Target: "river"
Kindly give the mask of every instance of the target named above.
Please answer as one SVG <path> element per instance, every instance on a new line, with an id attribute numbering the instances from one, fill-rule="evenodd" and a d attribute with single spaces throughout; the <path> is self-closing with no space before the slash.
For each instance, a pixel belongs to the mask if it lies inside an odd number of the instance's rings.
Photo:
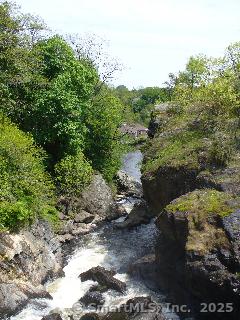
<path id="1" fill-rule="evenodd" d="M 52 310 L 56 308 L 71 308 L 87 291 L 95 283 L 91 281 L 82 282 L 79 278 L 79 274 L 95 266 L 100 265 L 109 269 L 111 268 L 117 271 L 116 278 L 127 283 L 127 290 L 124 295 L 111 291 L 104 293 L 105 302 L 105 306 L 114 306 L 122 304 L 132 297 L 151 295 L 156 302 L 163 303 L 164 297 L 161 293 L 152 291 L 146 287 L 144 283 L 131 277 L 127 273 L 129 267 L 136 259 L 141 257 L 154 251 L 154 244 L 157 232 L 153 221 L 147 225 L 141 226 L 133 230 L 119 230 L 114 228 L 114 222 L 107 223 L 96 231 L 81 237 L 75 250 L 68 260 L 66 267 L 64 268 L 65 276 L 47 284 L 47 289 L 53 298 L 52 300 L 44 299 L 35 299 L 29 302 L 27 306 L 16 316 L 11 317 L 11 320 L 40 320 Z M 122 170 L 123 170 L 140 180 L 141 174 L 139 169 L 142 158 L 141 152 L 137 151 L 129 153 L 124 157 Z M 169 319 L 180 319 L 175 315 L 169 313 Z M 166 309 L 165 312 L 170 312 Z"/>

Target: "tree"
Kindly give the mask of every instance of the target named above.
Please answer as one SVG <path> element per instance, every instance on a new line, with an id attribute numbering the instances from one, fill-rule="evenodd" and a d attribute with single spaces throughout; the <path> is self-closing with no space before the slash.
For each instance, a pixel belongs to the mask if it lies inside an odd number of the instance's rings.
<path id="1" fill-rule="evenodd" d="M 116 98 L 106 86 L 104 86 L 98 96 L 93 100 L 92 107 L 90 108 L 85 116 L 87 129 L 86 145 L 84 151 L 87 157 L 91 160 L 93 167 L 103 173 L 104 177 L 110 182 L 121 164 L 122 145 L 120 139 L 119 127 L 122 122 L 122 113 L 123 107 L 119 99 Z"/>
<path id="2" fill-rule="evenodd" d="M 84 143 L 84 135 L 86 131 L 86 127 L 83 119 L 84 109 L 89 108 L 90 100 L 94 91 L 95 85 L 98 79 L 95 69 L 88 65 L 82 63 L 76 59 L 74 52 L 70 46 L 59 36 L 54 36 L 48 39 L 39 41 L 32 49 L 33 55 L 38 57 L 39 67 L 35 72 L 45 81 L 42 86 L 30 87 L 24 92 L 24 96 L 22 100 L 25 104 L 23 108 L 19 108 L 12 113 L 11 117 L 17 120 L 22 129 L 31 132 L 36 140 L 51 156 L 54 163 L 61 159 L 65 154 L 73 154 L 80 150 Z"/>

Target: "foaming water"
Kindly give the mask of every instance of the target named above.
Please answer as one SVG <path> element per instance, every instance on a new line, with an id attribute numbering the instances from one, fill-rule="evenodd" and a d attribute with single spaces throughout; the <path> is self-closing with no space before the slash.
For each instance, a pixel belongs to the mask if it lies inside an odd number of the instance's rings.
<path id="1" fill-rule="evenodd" d="M 39 320 L 45 315 L 55 308 L 71 308 L 88 290 L 94 283 L 93 281 L 80 282 L 79 274 L 95 266 L 100 265 L 107 268 L 111 268 L 117 271 L 116 278 L 127 283 L 127 292 L 123 295 L 113 291 L 109 291 L 104 294 L 107 306 L 113 305 L 115 306 L 124 303 L 130 298 L 141 295 L 151 295 L 158 299 L 162 297 L 147 289 L 144 284 L 131 278 L 127 273 L 129 266 L 138 258 L 150 252 L 153 248 L 155 229 L 154 223 L 150 223 L 149 225 L 140 227 L 131 231 L 123 231 L 114 228 L 114 223 L 110 223 L 100 230 L 85 236 L 79 241 L 79 246 L 75 251 L 64 270 L 65 276 L 52 282 L 47 285 L 47 290 L 52 296 L 54 300 L 42 299 L 35 299 L 31 301 L 25 309 L 16 316 L 10 318 L 13 320 Z"/>
<path id="2" fill-rule="evenodd" d="M 121 294 L 111 290 L 104 293 L 105 302 L 105 306 L 117 306 L 136 296 L 142 296 L 151 295 L 155 301 L 162 302 L 164 298 L 161 294 L 152 291 L 146 287 L 144 283 L 129 276 L 128 271 L 133 262 L 143 256 L 154 252 L 154 244 L 156 236 L 156 229 L 153 221 L 147 225 L 141 226 L 133 230 L 121 230 L 114 228 L 115 222 L 108 223 L 99 230 L 80 237 L 77 247 L 69 259 L 68 263 L 64 269 L 65 276 L 52 282 L 47 285 L 47 289 L 53 298 L 52 300 L 44 299 L 33 299 L 18 315 L 11 317 L 11 320 L 40 320 L 52 310 L 56 308 L 64 309 L 72 307 L 88 290 L 95 283 L 92 281 L 81 282 L 79 276 L 81 273 L 99 265 L 109 269 L 113 269 L 117 272 L 116 277 L 126 283 L 127 289 L 125 294 Z M 141 157 L 138 151 L 125 157 L 125 171 L 131 174 L 134 170 L 135 176 L 140 177 L 140 171 L 138 165 Z M 176 315 L 171 314 L 171 319 L 179 319 Z M 130 198 L 129 200 L 130 206 L 132 205 Z M 130 161 L 131 165 L 126 164 Z"/>

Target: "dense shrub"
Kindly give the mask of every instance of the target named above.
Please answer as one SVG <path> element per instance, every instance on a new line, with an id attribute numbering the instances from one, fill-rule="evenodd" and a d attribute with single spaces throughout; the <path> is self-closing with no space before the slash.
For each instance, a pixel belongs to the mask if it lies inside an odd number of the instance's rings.
<path id="1" fill-rule="evenodd" d="M 54 207 L 55 202 L 54 197 L 54 189 L 53 184 L 49 176 L 44 170 L 43 160 L 45 155 L 42 150 L 36 147 L 31 136 L 26 134 L 21 131 L 6 118 L 0 116 L 0 229 L 15 229 L 25 224 L 29 223 L 39 216 L 55 215 L 56 211 Z"/>
<path id="2" fill-rule="evenodd" d="M 78 196 L 83 190 L 91 181 L 93 170 L 90 163 L 87 161 L 82 152 L 80 152 L 74 156 L 67 156 L 63 158 L 60 162 L 56 164 L 55 169 L 56 178 L 56 182 L 58 185 L 60 193 L 70 196 Z"/>

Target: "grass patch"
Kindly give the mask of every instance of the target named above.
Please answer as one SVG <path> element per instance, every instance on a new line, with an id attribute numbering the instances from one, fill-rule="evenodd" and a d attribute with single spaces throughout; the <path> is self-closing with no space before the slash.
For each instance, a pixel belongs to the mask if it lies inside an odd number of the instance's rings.
<path id="1" fill-rule="evenodd" d="M 207 216 L 210 214 L 216 214 L 222 217 L 227 216 L 233 212 L 234 212 L 237 207 L 238 206 L 230 205 L 230 201 L 232 200 L 232 196 L 226 193 L 210 189 L 203 190 L 198 190 L 194 191 L 175 200 L 170 204 L 166 208 L 166 210 L 173 213 L 182 212 L 187 212 L 199 214 L 202 216 Z"/>
<path id="2" fill-rule="evenodd" d="M 146 153 L 147 160 L 143 167 L 143 172 L 155 172 L 159 168 L 163 166 L 171 166 L 176 167 L 187 166 L 190 168 L 196 169 L 199 168 L 198 153 L 202 148 L 203 144 L 202 142 L 201 135 L 197 132 L 186 131 L 188 132 L 182 132 L 169 137 L 159 137 L 155 139 L 149 149 Z"/>

